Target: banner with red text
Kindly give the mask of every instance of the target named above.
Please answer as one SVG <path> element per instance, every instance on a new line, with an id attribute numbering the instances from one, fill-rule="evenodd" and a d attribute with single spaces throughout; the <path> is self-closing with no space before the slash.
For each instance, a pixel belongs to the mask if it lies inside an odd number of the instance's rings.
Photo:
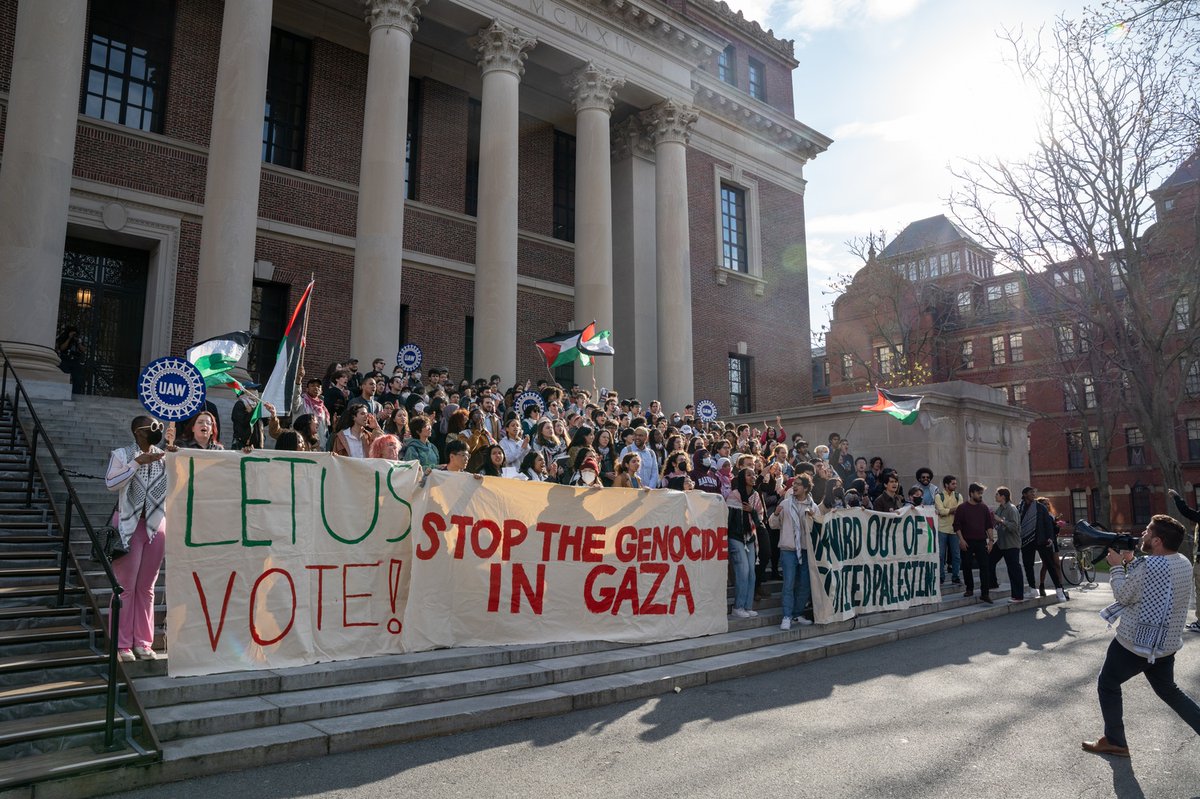
<path id="1" fill-rule="evenodd" d="M 168 673 L 173 676 L 283 667 L 401 652 L 401 634 L 411 568 L 411 504 L 420 474 L 418 463 L 335 457 L 322 453 L 257 451 L 250 455 L 232 452 L 182 450 L 167 456 L 167 613 Z"/>
<path id="2" fill-rule="evenodd" d="M 726 508 L 720 497 L 698 492 L 587 489 L 434 471 L 414 502 L 412 546 L 414 565 L 403 630 L 404 647 L 411 652 L 439 647 L 587 640 L 649 642 L 727 632 L 726 581 L 727 577 Z"/>
<path id="3" fill-rule="evenodd" d="M 809 535 L 809 565 L 815 621 L 821 623 L 845 620 L 862 613 L 901 609 L 940 601 L 939 557 L 936 521 L 932 508 L 907 506 L 901 512 L 890 513 L 854 508 L 835 510 L 815 520 Z"/>

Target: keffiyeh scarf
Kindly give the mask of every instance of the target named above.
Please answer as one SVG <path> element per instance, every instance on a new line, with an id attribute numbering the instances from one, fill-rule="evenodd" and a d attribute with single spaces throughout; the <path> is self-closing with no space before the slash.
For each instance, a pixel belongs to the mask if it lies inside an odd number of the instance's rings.
<path id="1" fill-rule="evenodd" d="M 1169 627 L 1173 596 L 1173 585 L 1168 561 L 1162 558 L 1146 558 L 1137 560 L 1130 566 L 1131 570 L 1140 568 L 1145 570 L 1133 635 L 1134 652 L 1147 658 L 1149 663 L 1154 663 L 1157 655 L 1164 651 Z M 1111 626 L 1127 607 L 1119 602 L 1114 602 L 1099 613 Z"/>

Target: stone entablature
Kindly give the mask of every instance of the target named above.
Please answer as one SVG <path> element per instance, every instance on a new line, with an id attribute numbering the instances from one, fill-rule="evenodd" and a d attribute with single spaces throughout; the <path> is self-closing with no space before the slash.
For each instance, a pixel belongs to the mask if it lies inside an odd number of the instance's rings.
<path id="1" fill-rule="evenodd" d="M 833 139 L 758 101 L 731 96 L 727 85 L 704 73 L 696 73 L 691 80 L 697 106 L 767 139 L 777 146 L 798 156 L 806 162 L 826 150 Z"/>
<path id="2" fill-rule="evenodd" d="M 759 22 L 747 19 L 741 10 L 735 11 L 723 0 L 688 0 L 694 5 L 708 11 L 773 52 L 795 62 L 794 51 L 794 40 L 777 38 L 772 29 L 764 30 Z"/>

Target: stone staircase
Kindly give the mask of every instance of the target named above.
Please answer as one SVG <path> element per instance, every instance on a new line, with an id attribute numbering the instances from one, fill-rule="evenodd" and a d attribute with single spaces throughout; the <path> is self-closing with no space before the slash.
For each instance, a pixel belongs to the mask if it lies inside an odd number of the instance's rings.
<path id="1" fill-rule="evenodd" d="M 15 426 L 10 401 L 0 399 L 0 790 L 32 791 L 31 784 L 54 776 L 79 775 L 106 768 L 156 759 L 158 750 L 142 720 L 142 712 L 128 692 L 128 680 L 119 667 L 115 710 L 116 734 L 107 746 L 105 735 L 110 666 L 105 632 L 109 589 L 99 598 L 84 585 L 109 584 L 76 517 L 67 578 L 59 589 L 64 536 L 47 488 L 33 467 L 25 435 L 31 420 L 26 412 Z M 65 503 L 59 503 L 58 512 L 65 512 Z"/>
<path id="2" fill-rule="evenodd" d="M 133 689 L 161 751 L 161 758 L 36 784 L 30 793 L 0 791 L 0 799 L 95 796 L 152 784 L 448 734 L 628 700 L 678 692 L 726 679 L 784 668 L 1053 602 L 1053 596 L 1013 606 L 1002 600 L 988 606 L 954 593 L 940 604 L 860 617 L 848 622 L 780 631 L 781 610 L 777 583 L 767 583 L 772 595 L 757 604 L 758 618 L 731 620 L 727 634 L 637 646 L 596 641 L 536 645 L 452 649 L 281 669 L 178 678 L 166 677 L 167 660 L 124 664 Z M 140 409 L 131 401 L 78 398 L 72 403 L 48 403 L 43 417 L 71 470 L 102 475 L 110 450 L 128 441 L 128 422 Z M 100 483 L 89 495 L 99 518 L 111 508 L 111 496 Z M 160 592 L 159 624 L 165 600 Z"/>

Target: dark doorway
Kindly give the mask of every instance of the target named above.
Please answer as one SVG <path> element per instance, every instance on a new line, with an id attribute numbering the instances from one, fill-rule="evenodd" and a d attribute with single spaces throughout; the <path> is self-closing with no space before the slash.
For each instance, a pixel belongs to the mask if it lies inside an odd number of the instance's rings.
<path id="1" fill-rule="evenodd" d="M 252 380 L 264 387 L 274 368 L 286 324 L 288 285 L 254 280 L 252 296 L 250 329 L 251 339 L 247 364 L 247 370 Z M 287 414 L 286 409 L 280 409 L 280 414 Z"/>
<path id="2" fill-rule="evenodd" d="M 85 394 L 122 397 L 136 396 L 136 381 L 141 369 L 143 329 L 149 262 L 149 252 L 120 246 L 68 237 L 65 246 L 58 320 L 59 332 L 72 325 L 78 328 L 82 352 L 78 378 L 74 381 L 76 389 Z"/>

